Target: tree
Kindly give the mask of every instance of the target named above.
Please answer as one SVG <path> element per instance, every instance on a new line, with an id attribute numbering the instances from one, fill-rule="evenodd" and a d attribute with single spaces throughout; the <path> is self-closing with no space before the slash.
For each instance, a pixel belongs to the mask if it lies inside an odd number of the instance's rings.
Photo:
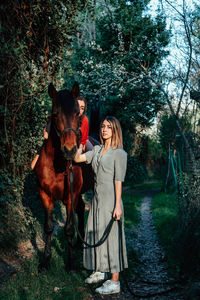
<path id="1" fill-rule="evenodd" d="M 41 145 L 43 139 L 42 132 L 43 128 L 46 124 L 47 112 L 50 108 L 50 104 L 47 95 L 48 82 L 52 80 L 56 82 L 58 87 L 58 78 L 60 82 L 62 67 L 61 63 L 63 59 L 64 52 L 71 48 L 72 37 L 76 31 L 77 24 L 76 20 L 77 12 L 83 8 L 86 2 L 85 0 L 70 1 L 58 0 L 24 0 L 20 1 L 14 0 L 9 1 L 3 0 L 0 6 L 1 27 L 0 46 L 1 50 L 0 61 L 1 65 L 0 84 L 0 112 L 1 116 L 0 121 L 0 190 L 0 242 L 1 246 L 6 248 L 16 246 L 17 240 L 26 237 L 28 225 L 32 226 L 35 220 L 30 209 L 30 203 L 34 203 L 34 209 L 39 206 L 37 199 L 36 187 L 34 187 L 34 177 L 29 178 L 30 162 L 34 155 Z M 29 192 L 26 198 L 27 192 L 25 188 L 26 181 L 28 184 Z M 29 208 L 27 203 L 30 199 Z M 24 205 L 25 200 L 27 205 Z"/>
<path id="2" fill-rule="evenodd" d="M 144 64 L 141 66 L 148 77 L 149 77 L 153 84 L 159 88 L 165 98 L 170 110 L 172 115 L 176 119 L 176 124 L 185 144 L 186 148 L 189 153 L 192 165 L 193 171 L 193 175 L 196 176 L 197 174 L 197 167 L 194 153 L 188 140 L 184 132 L 180 122 L 180 113 L 184 114 L 188 112 L 189 104 L 187 100 L 189 94 L 189 90 L 188 88 L 190 84 L 191 69 L 193 57 L 193 46 L 191 30 L 191 13 L 188 12 L 188 7 L 186 4 L 186 0 L 182 1 L 181 11 L 180 7 L 174 6 L 171 1 L 165 0 L 165 1 L 176 13 L 178 17 L 179 25 L 181 24 L 181 30 L 177 33 L 184 39 L 185 43 L 178 47 L 179 51 L 183 54 L 180 61 L 180 56 L 178 55 L 174 57 L 175 61 L 174 64 L 171 63 L 165 65 L 166 69 L 166 75 L 162 79 L 158 81 L 157 79 Z M 184 101 L 185 99 L 185 108 L 183 108 L 181 113 L 181 107 Z M 172 89 L 171 83 L 174 83 L 175 89 Z M 177 20 L 173 18 L 173 23 Z M 174 65 L 179 67 L 179 69 L 174 67 Z M 176 102 L 176 105 L 173 103 Z M 176 25 L 178 27 L 177 22 Z"/>
<path id="3" fill-rule="evenodd" d="M 156 73 L 161 64 L 162 59 L 168 54 L 164 49 L 169 41 L 169 34 L 165 28 L 165 19 L 160 15 L 154 20 L 149 16 L 144 13 L 146 7 L 149 1 L 103 1 L 96 1 L 95 16 L 88 16 L 87 22 L 90 28 L 92 23 L 94 35 L 86 35 L 84 25 L 84 32 L 80 30 L 78 39 L 74 41 L 73 49 L 74 53 L 71 59 L 72 76 L 77 77 L 90 103 L 94 103 L 98 97 L 102 97 L 102 109 L 104 115 L 109 114 L 114 115 L 120 120 L 123 130 L 126 149 L 130 150 L 132 146 L 131 136 L 134 136 L 138 124 L 143 127 L 150 126 L 154 117 L 164 104 L 165 101 L 157 87 L 152 87 L 150 80 L 143 72 L 141 68 L 141 63 L 147 66 L 152 73 Z"/>
<path id="4" fill-rule="evenodd" d="M 2 1 L 1 6 L 1 54 L 0 58 L 1 66 L 0 84 L 1 90 L 1 104 L 0 109 L 2 117 L 1 120 L 1 135 L 0 140 L 1 144 L 0 157 L 1 165 L 7 168 L 9 164 L 12 166 L 12 173 L 15 178 L 17 170 L 17 166 L 23 169 L 25 165 L 29 164 L 29 156 L 33 153 L 31 149 L 37 145 L 37 140 L 42 137 L 37 133 L 41 132 L 44 125 L 45 113 L 48 107 L 46 96 L 48 82 L 50 79 L 57 80 L 64 51 L 71 47 L 71 40 L 76 28 L 76 20 L 77 10 L 82 8 L 85 3 L 85 0 L 73 1 L 55 1 L 45 0 L 29 1 L 25 0 L 21 1 L 11 0 L 13 1 Z"/>

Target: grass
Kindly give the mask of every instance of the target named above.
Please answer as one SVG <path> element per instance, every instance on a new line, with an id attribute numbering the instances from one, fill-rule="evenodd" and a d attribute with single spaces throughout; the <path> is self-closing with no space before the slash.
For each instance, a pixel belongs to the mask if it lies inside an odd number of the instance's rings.
<path id="1" fill-rule="evenodd" d="M 141 184 L 138 184 L 134 186 L 135 188 L 143 190 L 148 189 L 152 189 L 161 188 L 163 184 L 163 181 L 161 180 L 153 180 L 151 181 L 145 182 Z"/>
<path id="2" fill-rule="evenodd" d="M 134 278 L 140 272 L 139 265 L 138 255 L 135 250 L 132 241 L 134 233 L 134 228 L 136 228 L 140 220 L 140 211 L 139 209 L 141 205 L 142 199 L 143 197 L 140 195 L 136 195 L 131 192 L 132 191 L 128 191 L 123 193 L 122 197 L 124 206 L 124 224 L 125 228 L 126 240 L 129 242 L 126 244 L 127 248 L 128 264 L 128 269 L 126 269 L 123 276 L 120 276 L 120 280 L 122 281 L 122 287 L 127 285 L 126 284 L 124 280 L 124 274 L 127 279 Z"/>
<path id="3" fill-rule="evenodd" d="M 56 236 L 54 236 L 52 243 L 52 257 L 50 270 L 39 273 L 38 272 L 39 259 L 43 253 L 36 253 L 30 261 L 26 261 L 16 275 L 10 278 L 10 279 L 0 290 L 0 300 L 31 300 L 42 299 L 40 300 L 63 299 L 88 299 L 90 292 L 87 287 L 84 287 L 84 278 L 86 277 L 86 273 L 81 265 L 81 255 L 78 251 L 76 256 L 81 270 L 75 275 L 69 274 L 66 270 L 65 262 L 67 258 L 66 255 L 67 254 L 63 231 Z"/>
<path id="4" fill-rule="evenodd" d="M 178 204 L 176 194 L 171 194 L 173 195 L 163 193 L 159 193 L 153 198 L 152 207 L 153 215 L 154 219 L 154 223 L 156 227 L 160 241 L 167 255 L 169 266 L 173 273 L 179 271 L 178 261 L 176 256 L 175 241 L 176 236 L 178 227 Z"/>
<path id="5" fill-rule="evenodd" d="M 123 201 L 124 207 L 125 223 L 125 227 L 131 228 L 132 226 L 136 226 L 138 223 L 140 218 L 140 214 L 139 209 L 141 205 L 142 196 L 140 195 L 134 195 L 131 193 L 126 192 L 128 193 L 123 193 Z"/>
<path id="6" fill-rule="evenodd" d="M 84 285 L 84 279 L 88 276 L 89 272 L 84 269 L 82 263 L 82 254 L 80 250 L 76 250 L 76 261 L 78 268 L 78 272 L 75 274 L 71 274 L 66 271 L 67 251 L 67 246 L 63 228 L 58 234 L 53 236 L 52 245 L 52 253 L 51 266 L 50 270 L 40 273 L 39 274 L 37 269 L 42 253 L 38 252 L 34 254 L 31 260 L 25 262 L 19 271 L 6 282 L 0 289 L 0 300 L 64 300 L 62 299 L 76 300 L 91 299 L 95 289 L 99 285 L 94 285 L 91 287 Z M 139 220 L 139 215 L 138 208 L 140 205 L 142 196 L 133 196 L 127 193 L 123 193 L 123 199 L 125 214 L 125 227 L 130 228 L 136 225 Z M 135 252 L 127 246 L 129 262 L 129 268 L 128 272 L 129 276 L 135 272 L 137 259 Z M 122 279 L 122 285 L 124 284 Z"/>

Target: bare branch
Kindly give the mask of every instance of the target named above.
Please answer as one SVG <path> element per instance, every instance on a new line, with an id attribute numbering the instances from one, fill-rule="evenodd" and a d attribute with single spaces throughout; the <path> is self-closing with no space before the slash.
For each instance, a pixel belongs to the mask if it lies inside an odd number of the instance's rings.
<path id="1" fill-rule="evenodd" d="M 180 12 L 170 1 L 166 0 L 164 1 L 171 6 L 178 14 L 181 18 L 183 22 L 185 31 L 186 37 L 188 43 L 189 49 L 189 58 L 188 63 L 186 76 L 183 83 L 183 87 L 180 96 L 176 113 L 177 118 L 178 116 L 180 111 L 181 105 L 184 95 L 188 82 L 191 68 L 192 56 L 193 51 L 191 39 L 191 29 L 188 23 L 187 18 L 186 10 L 185 5 L 185 0 L 183 0 L 183 13 Z M 183 82 L 183 79 L 182 80 Z"/>
<path id="2" fill-rule="evenodd" d="M 187 21 L 185 9 L 185 0 L 183 0 L 183 9 L 184 13 L 183 17 L 184 25 L 185 30 L 188 43 L 189 47 L 189 60 L 188 65 L 187 72 L 183 88 L 181 94 L 177 110 L 176 115 L 178 116 L 180 110 L 181 104 L 183 97 L 188 81 L 191 67 L 192 55 L 192 46 L 191 39 L 190 28 Z"/>
<path id="3" fill-rule="evenodd" d="M 172 4 L 170 1 L 166 0 L 165 1 L 179 14 L 182 18 L 183 16 L 179 10 L 177 10 L 177 8 L 173 5 Z"/>
<path id="4" fill-rule="evenodd" d="M 152 78 L 151 74 L 148 74 L 148 71 L 146 67 L 142 65 L 141 66 L 141 67 L 145 73 L 156 86 L 162 91 L 165 96 L 167 103 L 173 116 L 175 117 L 177 126 L 180 133 L 185 143 L 185 145 L 189 152 L 191 158 L 193 170 L 194 177 L 195 176 L 197 175 L 197 168 L 195 158 L 193 151 L 183 130 L 179 121 L 178 114 L 177 116 L 174 110 L 172 105 L 171 100 L 170 100 L 168 95 L 160 83 L 159 83 L 153 78 Z"/>

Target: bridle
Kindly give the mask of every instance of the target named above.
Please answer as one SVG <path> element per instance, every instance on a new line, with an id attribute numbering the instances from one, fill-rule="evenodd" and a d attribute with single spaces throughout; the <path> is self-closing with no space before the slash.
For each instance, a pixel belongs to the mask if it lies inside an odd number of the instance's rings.
<path id="1" fill-rule="evenodd" d="M 61 132 L 57 127 L 55 123 L 54 124 L 54 128 L 58 137 L 60 138 L 65 132 L 69 131 L 73 131 L 75 133 L 77 140 L 77 144 L 79 144 L 79 140 L 81 131 L 81 128 L 80 123 L 78 129 L 76 130 L 70 127 L 68 127 L 64 128 Z"/>
<path id="2" fill-rule="evenodd" d="M 64 130 L 60 131 L 54 123 L 54 128 L 59 138 L 60 137 L 64 134 L 62 133 L 66 132 L 70 130 L 72 131 L 76 134 L 77 138 L 80 132 L 80 125 L 79 128 L 77 130 L 73 129 L 74 128 L 68 127 L 64 128 Z"/>

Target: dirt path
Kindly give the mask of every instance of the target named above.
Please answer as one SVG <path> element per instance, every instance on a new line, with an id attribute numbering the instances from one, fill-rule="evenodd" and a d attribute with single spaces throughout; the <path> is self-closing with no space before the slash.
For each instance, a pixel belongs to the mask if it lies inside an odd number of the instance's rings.
<path id="1" fill-rule="evenodd" d="M 149 299 L 182 299 L 179 293 L 174 291 L 174 286 L 169 283 L 173 281 L 173 278 L 169 278 L 167 270 L 167 266 L 165 260 L 165 256 L 163 251 L 159 243 L 156 230 L 153 224 L 153 219 L 152 215 L 151 206 L 152 198 L 145 196 L 143 199 L 141 207 L 141 220 L 137 229 L 136 236 L 132 241 L 134 249 L 138 252 L 139 256 L 140 266 L 140 276 L 135 282 L 131 284 L 132 289 L 134 290 L 136 294 L 144 296 L 146 295 Z M 154 298 L 149 296 L 155 294 Z M 160 295 L 156 295 L 158 293 Z"/>
<path id="2" fill-rule="evenodd" d="M 141 219 L 139 224 L 135 232 L 135 237 L 132 235 L 127 242 L 127 246 L 137 251 L 139 259 L 140 274 L 138 278 L 132 278 L 129 283 L 129 286 L 136 296 L 131 296 L 128 290 L 122 291 L 120 295 L 116 296 L 95 296 L 94 299 L 137 299 L 164 300 L 169 299 L 178 300 L 185 299 L 180 295 L 180 291 L 175 290 L 174 284 L 170 284 L 173 280 L 173 278 L 169 278 L 167 270 L 167 266 L 165 260 L 165 256 L 163 251 L 158 241 L 157 233 L 155 228 L 153 224 L 153 220 L 151 208 L 151 204 L 152 200 L 151 196 L 144 196 L 141 207 Z"/>

